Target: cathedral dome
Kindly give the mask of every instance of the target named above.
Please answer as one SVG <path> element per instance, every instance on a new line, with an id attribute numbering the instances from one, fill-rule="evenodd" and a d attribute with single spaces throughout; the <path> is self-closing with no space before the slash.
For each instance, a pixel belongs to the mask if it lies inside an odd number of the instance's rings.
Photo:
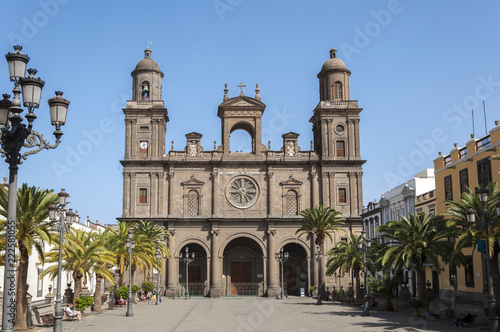
<path id="1" fill-rule="evenodd" d="M 337 50 L 335 49 L 331 49 L 330 52 L 330 59 L 329 59 L 323 64 L 321 72 L 322 71 L 337 70 L 348 71 L 348 70 L 344 62 L 336 57 L 336 54 Z"/>
<path id="2" fill-rule="evenodd" d="M 136 66 L 135 70 L 156 70 L 160 71 L 159 65 L 153 60 L 151 58 L 151 52 L 152 52 L 148 47 L 145 51 L 145 58 L 138 62 Z"/>

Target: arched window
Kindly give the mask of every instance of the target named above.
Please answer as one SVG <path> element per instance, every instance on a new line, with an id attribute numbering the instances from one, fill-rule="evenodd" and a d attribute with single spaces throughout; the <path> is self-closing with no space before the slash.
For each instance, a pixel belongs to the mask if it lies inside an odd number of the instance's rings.
<path id="1" fill-rule="evenodd" d="M 285 201 L 286 207 L 286 215 L 298 215 L 298 195 L 296 191 L 294 190 L 288 190 L 286 194 L 286 203 Z"/>
<path id="2" fill-rule="evenodd" d="M 345 141 L 341 140 L 337 140 L 336 143 L 336 156 L 339 157 L 345 157 Z"/>
<path id="3" fill-rule="evenodd" d="M 198 216 L 199 214 L 199 195 L 197 191 L 195 190 L 191 190 L 188 192 L 187 207 L 187 215 L 190 216 Z"/>
<path id="4" fill-rule="evenodd" d="M 343 100 L 342 83 L 340 82 L 335 82 L 333 86 L 333 100 L 339 101 Z"/>
<path id="5" fill-rule="evenodd" d="M 148 81 L 144 81 L 142 84 L 142 100 L 150 100 L 150 85 Z"/>

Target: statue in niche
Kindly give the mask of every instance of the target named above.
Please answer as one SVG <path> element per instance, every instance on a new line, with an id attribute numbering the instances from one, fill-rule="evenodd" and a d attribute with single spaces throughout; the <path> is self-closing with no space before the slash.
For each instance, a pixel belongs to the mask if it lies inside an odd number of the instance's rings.
<path id="1" fill-rule="evenodd" d="M 289 142 L 286 149 L 287 151 L 287 155 L 290 156 L 294 156 L 295 154 L 295 148 L 293 142 Z"/>
<path id="2" fill-rule="evenodd" d="M 192 156 L 197 156 L 197 146 L 196 141 L 191 141 L 191 144 L 189 146 L 189 155 Z"/>

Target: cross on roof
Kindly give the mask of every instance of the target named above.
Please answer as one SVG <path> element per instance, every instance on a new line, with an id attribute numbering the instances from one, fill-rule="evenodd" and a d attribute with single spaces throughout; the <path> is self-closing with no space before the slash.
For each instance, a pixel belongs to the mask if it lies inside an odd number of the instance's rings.
<path id="1" fill-rule="evenodd" d="M 152 42 L 148 41 L 145 43 L 147 47 L 147 49 L 149 49 L 149 45 L 152 45 Z"/>
<path id="2" fill-rule="evenodd" d="M 244 82 L 240 82 L 240 85 L 237 86 L 241 88 L 240 96 L 244 96 L 243 90 L 244 89 L 242 88 L 247 86 L 242 83 Z"/>

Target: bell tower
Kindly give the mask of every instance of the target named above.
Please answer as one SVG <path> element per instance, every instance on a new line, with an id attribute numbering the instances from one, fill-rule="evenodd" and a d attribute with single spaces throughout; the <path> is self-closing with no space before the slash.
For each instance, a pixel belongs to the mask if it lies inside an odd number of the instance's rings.
<path id="1" fill-rule="evenodd" d="M 360 159 L 359 128 L 359 114 L 362 109 L 358 107 L 357 100 L 350 100 L 350 78 L 351 72 L 342 60 L 338 59 L 336 49 L 330 49 L 330 58 L 324 63 L 320 72 L 317 76 L 319 80 L 319 93 L 320 101 L 314 110 L 313 115 L 309 121 L 313 123 L 314 145 L 314 149 L 323 159 L 344 160 Z"/>
<path id="2" fill-rule="evenodd" d="M 148 47 L 144 52 L 144 59 L 140 60 L 131 74 L 133 79 L 132 90 L 132 100 L 128 101 L 126 106 L 123 110 L 125 117 L 126 128 L 125 151 L 125 160 L 131 159 L 138 160 L 149 160 L 162 158 L 165 153 L 165 147 L 166 125 L 169 119 L 167 110 L 162 99 L 162 79 L 164 75 L 159 66 L 151 57 L 152 52 Z"/>

